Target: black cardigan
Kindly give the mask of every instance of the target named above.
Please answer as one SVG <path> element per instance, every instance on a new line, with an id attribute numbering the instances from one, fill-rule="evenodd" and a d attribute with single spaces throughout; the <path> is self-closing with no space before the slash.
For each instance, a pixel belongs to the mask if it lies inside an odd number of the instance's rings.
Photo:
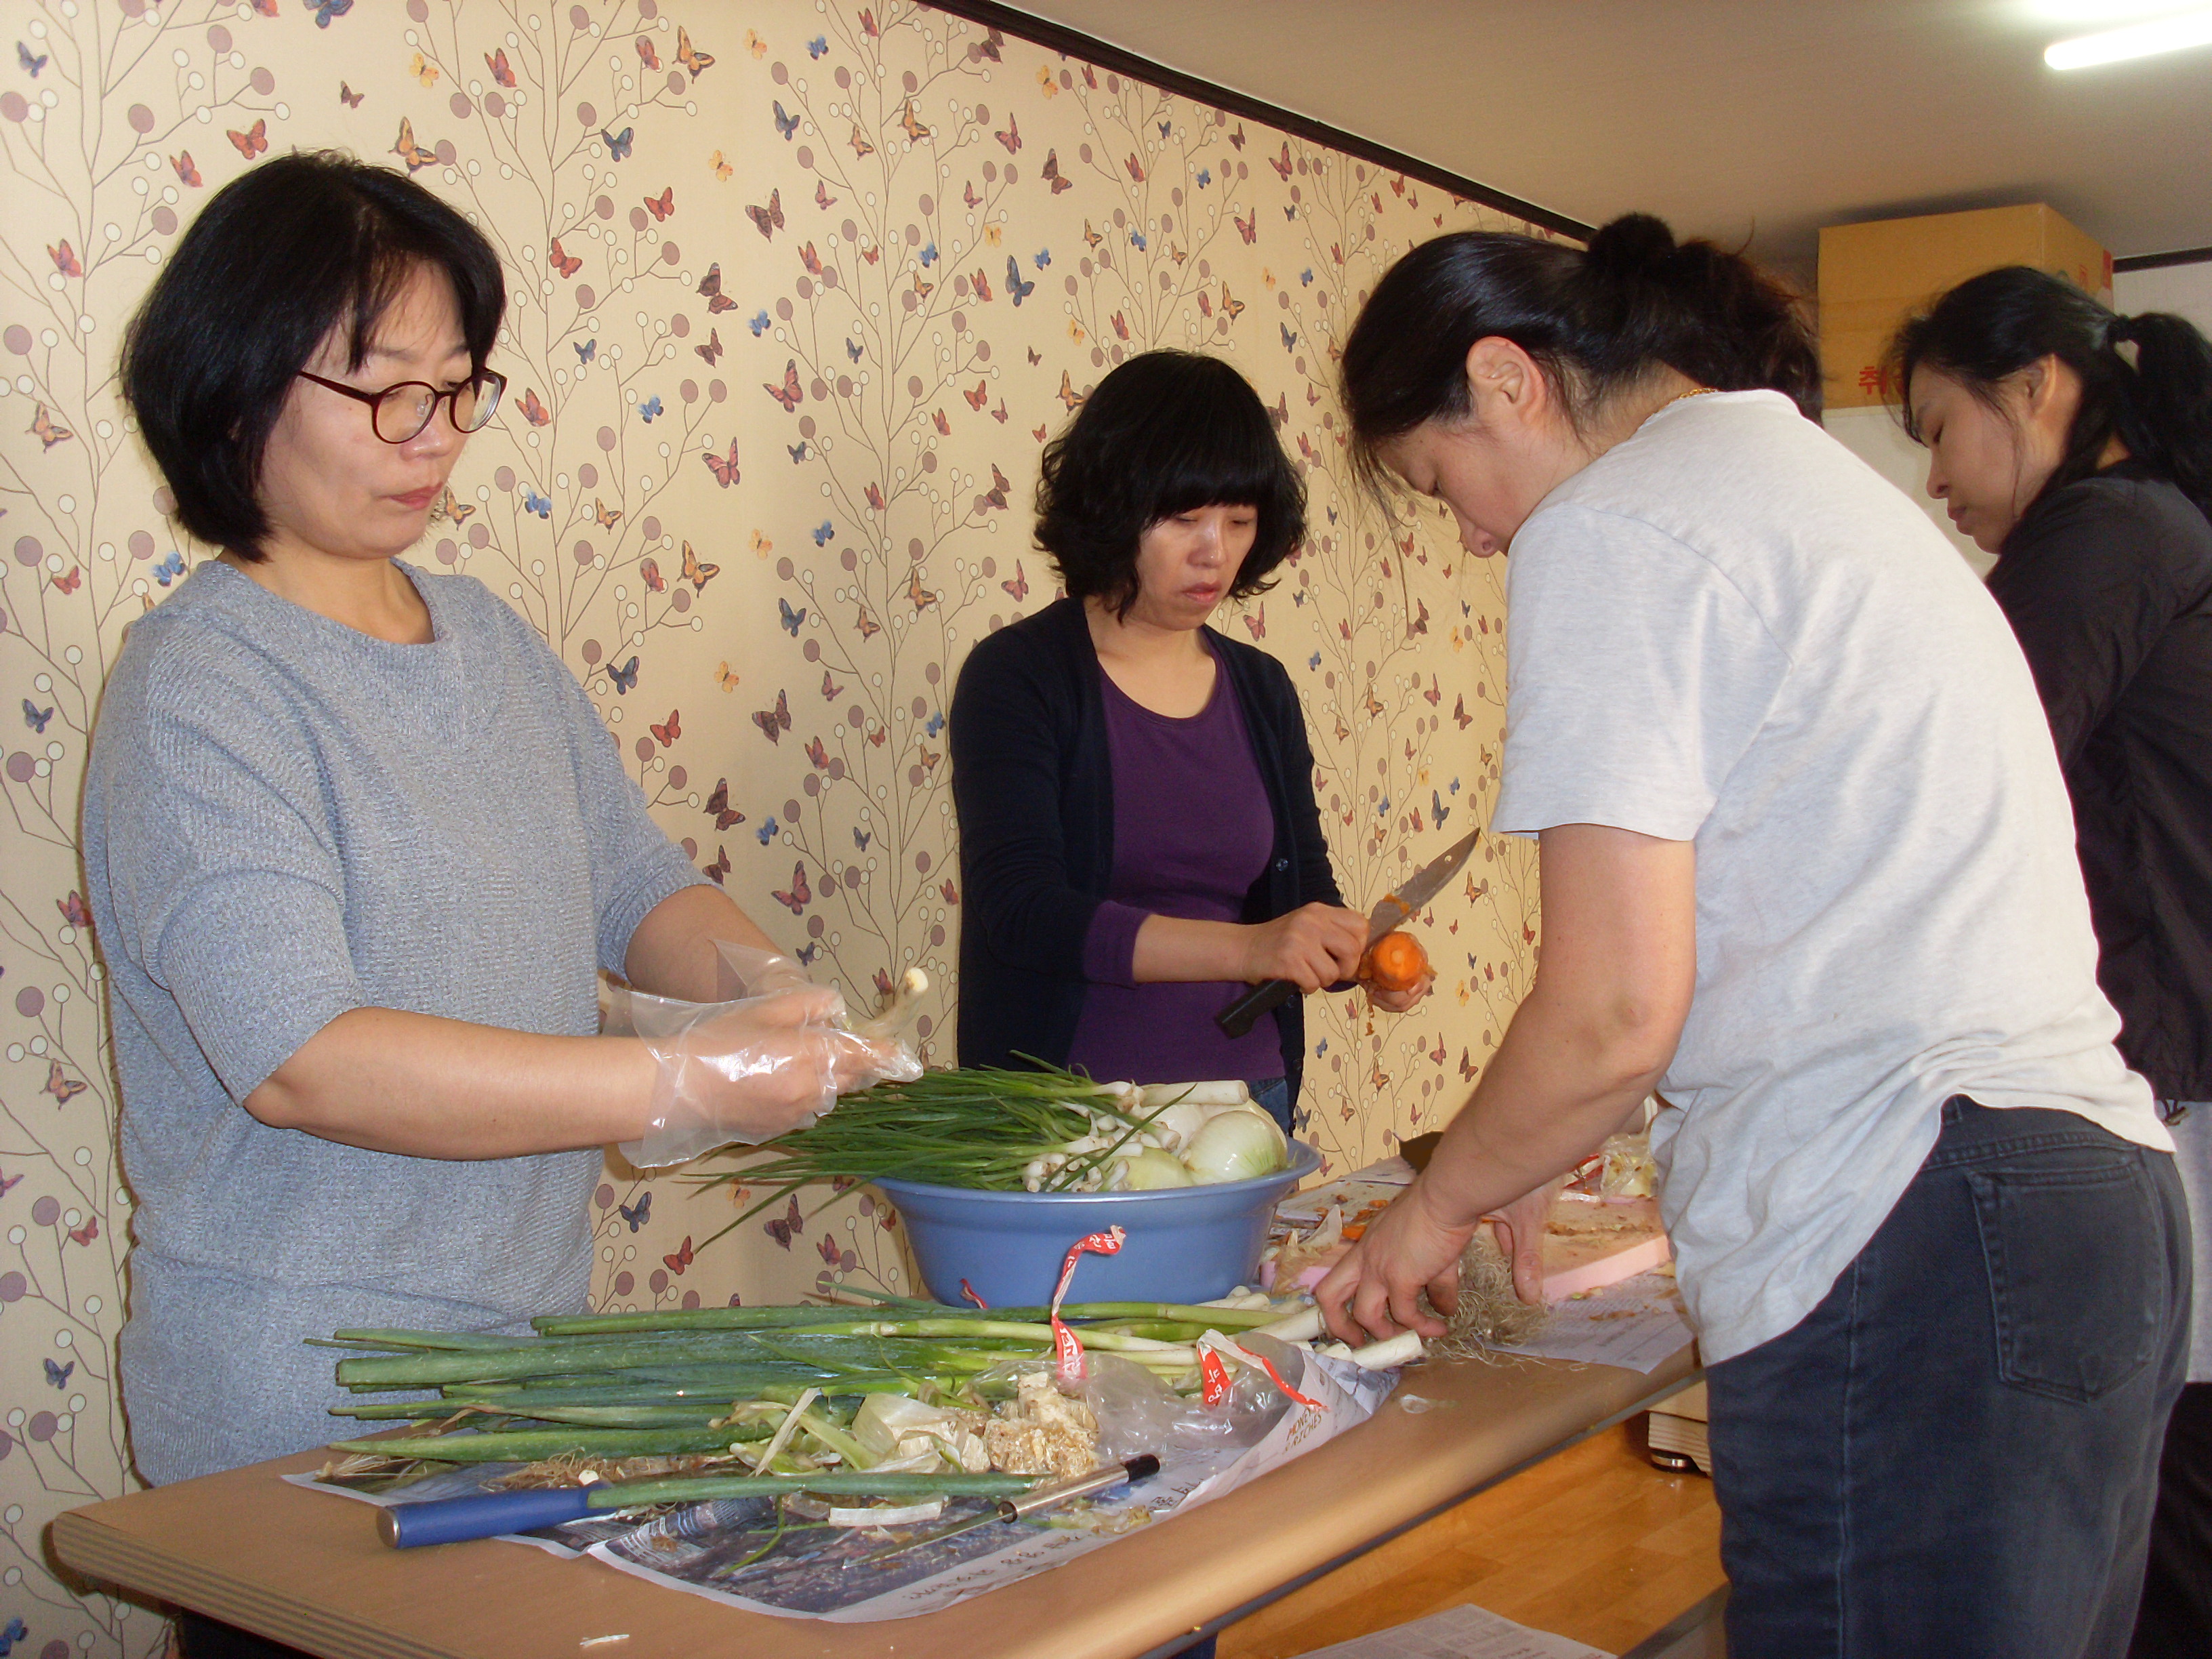
<path id="1" fill-rule="evenodd" d="M 2130 460 L 2077 482 L 2033 504 L 2008 537 L 1988 585 L 2019 637 L 2045 706 L 2074 807 L 2080 858 L 2100 952 L 2098 978 L 2123 1018 L 2119 1051 L 2163 1100 L 2212 1100 L 2212 524 L 2179 489 Z"/>
<path id="2" fill-rule="evenodd" d="M 963 896 L 957 1051 L 962 1065 L 1020 1066 L 1016 1050 L 1058 1065 L 1066 1061 L 1088 991 L 1082 968 L 1088 928 L 1108 893 L 1113 865 L 1114 804 L 1101 671 L 1081 601 L 1066 599 L 978 642 L 961 671 L 948 718 L 952 786 L 959 825 Z M 1313 763 L 1301 707 L 1285 669 L 1270 655 L 1209 629 L 1206 634 L 1238 702 L 1273 817 L 1273 848 L 1267 870 L 1248 896 L 1243 920 L 1263 922 L 1312 902 L 1340 903 L 1313 792 Z M 1286 1078 L 1295 1103 L 1303 1067 L 1303 1002 L 1294 997 L 1276 1012 Z"/>

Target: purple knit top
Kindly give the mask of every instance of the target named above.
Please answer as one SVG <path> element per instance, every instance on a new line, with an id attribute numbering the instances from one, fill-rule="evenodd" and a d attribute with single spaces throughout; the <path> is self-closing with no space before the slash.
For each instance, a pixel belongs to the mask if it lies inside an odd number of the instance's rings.
<path id="1" fill-rule="evenodd" d="M 1279 1031 L 1264 1019 L 1243 1038 L 1230 1039 L 1214 1024 L 1214 1017 L 1247 988 L 1239 982 L 1134 983 L 1132 967 L 1137 932 L 1149 915 L 1236 922 L 1242 919 L 1249 891 L 1265 872 L 1274 840 L 1272 813 L 1235 691 L 1218 667 L 1213 693 L 1201 712 L 1188 719 L 1168 718 L 1141 707 L 1103 675 L 1104 714 L 1114 790 L 1114 862 L 1108 897 L 1095 915 L 1085 939 L 1085 969 L 1090 986 L 1068 1060 L 1102 1081 L 1175 1082 L 1234 1078 L 1255 1082 L 1283 1075 Z"/>

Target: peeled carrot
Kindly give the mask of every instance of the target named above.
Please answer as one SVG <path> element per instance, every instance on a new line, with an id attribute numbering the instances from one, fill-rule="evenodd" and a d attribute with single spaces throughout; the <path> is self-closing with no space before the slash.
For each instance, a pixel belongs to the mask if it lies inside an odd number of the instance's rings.
<path id="1" fill-rule="evenodd" d="M 1391 931 L 1375 941 L 1369 948 L 1360 963 L 1357 977 L 1373 988 L 1393 992 L 1413 989 L 1430 969 L 1430 963 L 1419 941 L 1403 931 Z"/>

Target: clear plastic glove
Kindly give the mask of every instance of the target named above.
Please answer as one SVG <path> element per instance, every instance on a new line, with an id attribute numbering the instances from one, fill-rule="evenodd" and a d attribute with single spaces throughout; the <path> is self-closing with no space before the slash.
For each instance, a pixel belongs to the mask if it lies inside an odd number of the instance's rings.
<path id="1" fill-rule="evenodd" d="M 838 1096 L 887 1079 L 912 1080 L 922 1069 L 910 1047 L 895 1036 L 867 1036 L 845 1028 L 842 997 L 833 988 L 809 984 L 789 958 L 724 944 L 725 985 L 740 994 L 728 1000 L 708 1005 L 663 998 L 617 986 L 605 988 L 603 1030 L 609 1035 L 636 1036 L 659 1063 L 642 1136 L 620 1145 L 623 1156 L 642 1169 L 680 1164 L 731 1142 L 753 1144 L 811 1123 L 833 1106 Z"/>

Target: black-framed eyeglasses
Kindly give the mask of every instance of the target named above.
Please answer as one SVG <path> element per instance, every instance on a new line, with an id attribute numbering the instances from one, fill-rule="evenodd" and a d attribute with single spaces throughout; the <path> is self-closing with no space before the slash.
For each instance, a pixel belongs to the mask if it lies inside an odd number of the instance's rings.
<path id="1" fill-rule="evenodd" d="M 404 444 L 421 434 L 430 423 L 441 402 L 447 402 L 454 429 L 465 434 L 480 430 L 495 414 L 507 382 L 501 374 L 485 368 L 459 385 L 442 392 L 424 382 L 400 382 L 377 392 L 368 392 L 302 370 L 299 377 L 369 405 L 375 434 L 388 444 Z"/>

